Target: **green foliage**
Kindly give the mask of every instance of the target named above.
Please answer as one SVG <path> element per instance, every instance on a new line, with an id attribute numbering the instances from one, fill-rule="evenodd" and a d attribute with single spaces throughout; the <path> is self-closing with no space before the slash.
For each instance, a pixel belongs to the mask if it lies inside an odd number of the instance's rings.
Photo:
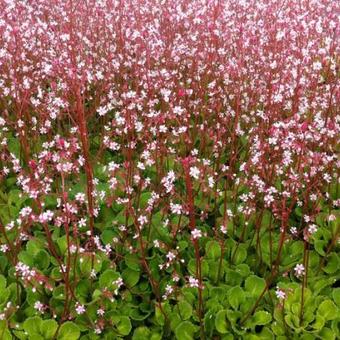
<path id="1" fill-rule="evenodd" d="M 43 320 L 39 317 L 31 317 L 27 319 L 26 319 L 24 323 L 23 324 L 23 329 L 28 335 L 30 339 L 53 339 L 55 335 L 58 328 L 58 323 L 54 320 Z M 63 324 L 62 328 L 64 329 L 67 325 L 65 327 Z M 61 337 L 60 339 L 67 339 L 62 337 Z M 74 337 L 73 337 L 73 339 L 78 339 Z M 72 339 L 71 335 L 70 336 Z"/>
<path id="2" fill-rule="evenodd" d="M 60 340 L 75 340 L 79 339 L 80 335 L 80 330 L 78 326 L 73 322 L 68 321 L 64 323 L 63 323 L 59 330 L 57 339 Z"/>
<path id="3" fill-rule="evenodd" d="M 89 234 L 76 227 L 78 217 L 69 225 L 75 228 L 66 233 L 65 226 L 47 225 L 50 235 L 46 234 L 41 224 L 36 221 L 30 225 L 29 238 L 23 240 L 20 247 L 3 252 L 0 256 L 0 316 L 0 339 L 71 340 L 123 339 L 146 340 L 176 339 L 185 340 L 205 338 L 226 340 L 239 339 L 340 339 L 340 268 L 339 245 L 334 241 L 339 234 L 337 221 L 328 221 L 327 204 L 320 203 L 320 211 L 316 216 L 317 231 L 305 241 L 302 235 L 290 235 L 288 228 L 280 251 L 281 221 L 267 208 L 247 218 L 238 212 L 239 200 L 237 196 L 248 192 L 244 185 L 226 192 L 228 214 L 227 233 L 220 232 L 216 226 L 224 224 L 225 212 L 224 197 L 206 197 L 195 185 L 195 225 L 203 234 L 197 241 L 193 240 L 188 216 L 169 213 L 166 205 L 147 208 L 154 194 L 143 190 L 131 200 L 131 212 L 116 202 L 99 200 L 100 211 L 95 220 L 96 245 L 89 243 Z M 39 214 L 39 206 L 19 190 L 13 181 L 8 181 L 0 194 L 0 219 L 6 224 L 20 217 L 20 210 L 25 206 L 33 206 L 35 214 Z M 82 172 L 77 180 L 71 179 L 68 184 L 70 197 L 74 200 L 78 192 L 86 193 L 86 176 Z M 107 172 L 98 163 L 95 167 L 98 190 L 109 193 Z M 297 206 L 288 219 L 289 227 L 303 223 L 303 211 Z M 53 193 L 45 196 L 44 208 L 56 210 L 59 203 Z M 10 243 L 17 242 L 19 235 L 15 226 L 6 233 Z M 305 275 L 297 276 L 293 270 L 297 264 L 309 265 Z M 23 265 L 29 273 L 27 278 L 15 267 L 13 259 Z M 146 216 L 147 222 L 141 227 L 133 214 Z M 118 180 L 125 184 L 125 172 L 117 174 Z M 10 149 L 17 153 L 16 142 L 11 138 Z M 198 217 L 204 209 L 208 216 L 204 221 Z M 151 177 L 156 175 L 156 168 L 146 170 Z M 185 183 L 178 177 L 179 189 L 184 190 Z M 285 294 L 283 299 L 276 296 L 277 288 Z M 194 282 L 201 277 L 202 291 Z M 169 156 L 169 168 L 175 168 L 173 159 Z M 1 233 L 1 244 L 8 242 Z M 211 200 L 213 204 L 207 209 L 207 200 Z M 78 312 L 79 304 L 85 311 Z M 337 217 L 338 211 L 331 211 Z"/>

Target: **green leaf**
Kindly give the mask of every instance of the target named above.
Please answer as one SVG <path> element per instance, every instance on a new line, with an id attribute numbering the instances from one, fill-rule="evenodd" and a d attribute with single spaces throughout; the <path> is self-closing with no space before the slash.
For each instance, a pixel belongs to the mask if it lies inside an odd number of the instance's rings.
<path id="1" fill-rule="evenodd" d="M 86 277 L 89 277 L 91 273 L 91 272 L 93 268 L 96 272 L 100 272 L 102 264 L 101 258 L 97 255 L 93 256 L 88 254 L 82 254 L 80 257 L 80 270 L 82 274 Z"/>
<path id="2" fill-rule="evenodd" d="M 314 329 L 319 330 L 320 330 L 324 327 L 325 323 L 325 318 L 319 314 L 316 317 L 314 324 L 312 325 Z"/>
<path id="3" fill-rule="evenodd" d="M 228 299 L 230 304 L 233 308 L 233 309 L 237 310 L 241 304 L 243 304 L 245 300 L 245 294 L 241 287 L 237 286 L 235 286 L 228 291 Z"/>
<path id="4" fill-rule="evenodd" d="M 60 252 L 60 254 L 64 255 L 66 254 L 67 246 L 67 242 L 66 235 L 63 236 L 58 238 L 56 242 L 57 242 Z"/>
<path id="5" fill-rule="evenodd" d="M 32 337 L 36 335 L 39 335 L 40 331 L 40 328 L 42 323 L 42 319 L 40 317 L 34 316 L 36 317 L 31 317 L 25 320 L 23 324 L 24 331 L 25 330 L 28 334 L 28 335 Z"/>
<path id="6" fill-rule="evenodd" d="M 151 198 L 151 192 L 143 192 L 140 196 L 140 200 L 139 202 L 140 208 L 145 208 L 147 205 L 148 200 Z"/>
<path id="7" fill-rule="evenodd" d="M 60 340 L 75 340 L 79 339 L 80 335 L 80 330 L 78 326 L 74 323 L 70 321 L 68 321 L 64 323 L 60 327 L 57 339 Z"/>
<path id="8" fill-rule="evenodd" d="M 205 249 L 207 256 L 207 257 L 212 259 L 216 259 L 220 258 L 221 254 L 221 249 L 220 244 L 216 241 L 208 241 L 206 244 Z"/>
<path id="9" fill-rule="evenodd" d="M 178 303 L 179 312 L 182 319 L 183 320 L 188 320 L 192 315 L 192 307 L 187 301 L 183 300 Z"/>
<path id="10" fill-rule="evenodd" d="M 80 281 L 79 281 L 76 287 L 76 294 L 78 298 L 81 297 L 85 298 L 85 299 L 90 295 L 91 289 L 91 284 L 89 280 L 85 279 L 84 279 Z"/>
<path id="11" fill-rule="evenodd" d="M 318 254 L 322 255 L 320 256 L 325 256 L 325 254 L 326 254 L 324 249 L 328 242 L 324 240 L 316 240 L 314 243 L 314 247 Z"/>
<path id="12" fill-rule="evenodd" d="M 249 327 L 254 327 L 258 325 L 258 326 L 265 325 L 271 322 L 272 318 L 271 314 L 269 312 L 265 311 L 258 311 L 246 322 L 246 326 Z"/>
<path id="13" fill-rule="evenodd" d="M 188 265 L 188 269 L 190 274 L 195 275 L 196 271 L 196 260 L 192 258 L 192 259 L 189 260 Z M 209 265 L 207 261 L 206 260 L 202 260 L 201 263 L 202 272 L 202 276 L 208 276 L 209 272 Z"/>
<path id="14" fill-rule="evenodd" d="M 234 270 L 227 268 L 226 271 L 225 277 L 225 281 L 228 285 L 233 286 L 235 286 L 241 284 L 243 281 L 243 277 L 239 273 Z"/>
<path id="15" fill-rule="evenodd" d="M 60 300 L 65 300 L 65 286 L 62 284 L 58 286 L 54 289 L 52 294 L 55 299 Z"/>
<path id="16" fill-rule="evenodd" d="M 29 240 L 26 245 L 26 248 L 27 252 L 33 256 L 34 256 L 44 247 L 42 242 L 41 242 L 38 240 Z"/>
<path id="17" fill-rule="evenodd" d="M 262 293 L 266 286 L 266 283 L 264 279 L 259 277 L 255 275 L 252 275 L 248 277 L 245 282 L 245 290 L 250 293 L 251 296 L 256 297 L 257 297 Z"/>
<path id="18" fill-rule="evenodd" d="M 340 306 L 340 288 L 338 287 L 339 288 L 334 288 L 332 292 L 332 295 L 333 299 L 339 308 Z"/>
<path id="19" fill-rule="evenodd" d="M 102 273 L 99 278 L 99 287 L 102 288 L 108 288 L 112 287 L 112 283 L 120 277 L 119 273 L 118 273 L 112 269 L 108 269 Z"/>
<path id="20" fill-rule="evenodd" d="M 7 258 L 5 256 L 1 255 L 0 256 L 0 268 L 1 272 L 4 272 L 7 266 L 8 262 Z"/>
<path id="21" fill-rule="evenodd" d="M 323 301 L 319 306 L 318 311 L 317 309 L 317 314 L 322 316 L 325 320 L 332 320 L 336 319 L 339 315 L 339 309 L 334 303 L 334 302 L 328 299 L 328 300 Z"/>
<path id="22" fill-rule="evenodd" d="M 5 320 L 0 320 L 0 332 L 1 340 L 12 340 L 13 338 L 10 332 L 7 327 L 7 324 Z"/>
<path id="23" fill-rule="evenodd" d="M 146 327 L 142 326 L 137 328 L 136 328 L 133 335 L 132 339 L 135 340 L 145 340 L 150 339 L 150 330 Z"/>
<path id="24" fill-rule="evenodd" d="M 250 274 L 250 269 L 248 265 L 243 263 L 238 265 L 237 265 L 235 269 L 235 271 L 241 275 L 241 276 L 245 278 L 249 276 Z"/>
<path id="25" fill-rule="evenodd" d="M 319 333 L 320 339 L 330 340 L 334 340 L 338 339 L 338 338 L 330 328 L 326 327 L 324 327 Z"/>
<path id="26" fill-rule="evenodd" d="M 44 270 L 48 268 L 50 264 L 50 256 L 47 251 L 46 251 L 42 249 L 38 251 L 34 258 L 34 262 L 37 267 L 41 270 Z"/>
<path id="27" fill-rule="evenodd" d="M 111 244 L 111 243 L 113 239 L 116 235 L 115 231 L 111 229 L 105 229 L 101 234 L 101 239 L 105 245 L 107 244 Z"/>
<path id="28" fill-rule="evenodd" d="M 212 338 L 212 335 L 214 331 L 215 327 L 215 312 L 211 311 L 213 310 L 209 310 L 205 313 L 204 320 L 204 329 L 207 335 L 207 336 L 208 339 Z"/>
<path id="29" fill-rule="evenodd" d="M 23 250 L 24 251 L 20 251 L 18 258 L 25 264 L 31 267 L 34 267 L 34 258 L 28 252 Z"/>
<path id="30" fill-rule="evenodd" d="M 239 245 L 236 250 L 236 246 L 235 248 L 235 253 L 233 253 L 234 258 L 234 262 L 237 266 L 238 265 L 242 263 L 246 260 L 247 256 L 247 246 L 244 244 L 239 244 Z"/>
<path id="31" fill-rule="evenodd" d="M 327 264 L 323 269 L 323 271 L 329 274 L 335 273 L 335 272 L 339 270 L 340 265 L 340 261 L 338 256 L 337 254 L 333 252 L 328 257 Z"/>
<path id="32" fill-rule="evenodd" d="M 224 334 L 228 333 L 228 325 L 226 317 L 226 310 L 220 310 L 216 315 L 215 321 L 215 325 L 216 329 L 219 333 Z"/>
<path id="33" fill-rule="evenodd" d="M 124 282 L 127 286 L 127 287 L 131 288 L 137 284 L 139 280 L 140 276 L 140 272 L 138 271 L 133 270 L 129 268 L 126 268 L 122 273 L 122 277 Z"/>
<path id="34" fill-rule="evenodd" d="M 162 312 L 159 306 L 156 306 L 155 309 L 155 319 L 158 325 L 163 326 L 165 323 L 165 317 Z"/>
<path id="35" fill-rule="evenodd" d="M 228 309 L 227 312 L 227 318 L 230 322 L 232 326 L 235 326 L 239 321 L 242 315 L 242 313 L 238 311 L 234 311 L 230 309 Z"/>
<path id="36" fill-rule="evenodd" d="M 130 319 L 126 316 L 121 316 L 120 315 L 119 320 L 116 324 L 117 329 L 120 334 L 125 336 L 129 334 L 131 331 L 132 327 Z"/>
<path id="37" fill-rule="evenodd" d="M 135 254 L 128 254 L 124 256 L 125 262 L 125 264 L 131 269 L 136 271 L 140 271 L 140 261 L 139 257 Z"/>
<path id="38" fill-rule="evenodd" d="M 18 158 L 20 158 L 20 144 L 19 139 L 14 137 L 10 137 L 8 141 L 7 146 L 10 152 L 11 153 L 12 153 Z"/>
<path id="39" fill-rule="evenodd" d="M 0 275 L 0 305 L 5 303 L 9 297 L 10 293 L 9 289 L 6 288 L 6 278 L 2 275 Z"/>
<path id="40" fill-rule="evenodd" d="M 196 332 L 196 328 L 191 322 L 187 321 L 183 321 L 176 327 L 175 332 L 176 339 L 181 340 L 190 340 L 194 339 L 194 333 Z"/>
<path id="41" fill-rule="evenodd" d="M 42 336 L 43 334 L 44 339 L 52 339 L 55 334 L 58 327 L 58 323 L 55 320 L 51 319 L 49 320 L 44 320 L 41 325 L 40 329 L 41 331 Z"/>

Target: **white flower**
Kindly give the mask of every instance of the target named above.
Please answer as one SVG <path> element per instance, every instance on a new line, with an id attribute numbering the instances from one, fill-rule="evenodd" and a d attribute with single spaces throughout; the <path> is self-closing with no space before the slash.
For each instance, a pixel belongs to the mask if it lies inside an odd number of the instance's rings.
<path id="1" fill-rule="evenodd" d="M 102 332 L 102 330 L 98 327 L 96 327 L 94 331 L 96 334 L 101 334 Z"/>
<path id="2" fill-rule="evenodd" d="M 290 229 L 290 233 L 294 235 L 297 235 L 298 231 L 297 233 L 297 228 L 295 227 L 291 227 Z"/>
<path id="3" fill-rule="evenodd" d="M 194 178 L 195 179 L 199 179 L 200 171 L 197 167 L 193 166 L 195 167 L 191 167 L 189 172 L 190 176 Z"/>
<path id="4" fill-rule="evenodd" d="M 220 227 L 220 231 L 224 234 L 227 234 L 227 229 L 225 225 L 221 225 Z"/>
<path id="5" fill-rule="evenodd" d="M 80 315 L 84 313 L 85 313 L 85 309 L 84 305 L 78 304 L 78 302 L 75 309 L 77 314 Z"/>
<path id="6" fill-rule="evenodd" d="M 77 249 L 77 246 L 75 245 L 71 245 L 70 248 L 70 253 L 72 254 L 76 253 Z"/>
<path id="7" fill-rule="evenodd" d="M 280 289 L 279 288 L 278 286 L 275 293 L 277 297 L 277 298 L 281 300 L 285 299 L 286 295 L 284 291 Z"/>
<path id="8" fill-rule="evenodd" d="M 102 316 L 105 314 L 105 311 L 101 308 L 97 310 L 97 315 Z"/>
<path id="9" fill-rule="evenodd" d="M 195 228 L 195 229 L 191 231 L 191 234 L 193 239 L 197 239 L 201 237 L 202 237 L 202 233 L 199 229 Z"/>
<path id="10" fill-rule="evenodd" d="M 148 222 L 147 217 L 143 215 L 142 215 L 138 217 L 138 221 L 140 224 L 142 226 Z"/>
<path id="11" fill-rule="evenodd" d="M 180 215 L 182 211 L 182 206 L 179 204 L 173 204 L 171 201 L 170 206 L 171 212 L 174 214 Z"/>
<path id="12" fill-rule="evenodd" d="M 166 256 L 169 261 L 170 261 L 174 260 L 176 256 L 173 252 L 169 251 L 167 255 Z"/>
<path id="13" fill-rule="evenodd" d="M 117 285 L 118 288 L 120 288 L 124 283 L 122 278 L 120 276 L 117 280 L 113 281 L 113 283 L 111 284 Z"/>
<path id="14" fill-rule="evenodd" d="M 8 245 L 5 244 L 0 246 L 0 251 L 4 253 L 6 253 L 9 249 Z"/>
<path id="15" fill-rule="evenodd" d="M 167 299 L 168 296 L 173 293 L 173 287 L 171 285 L 167 285 L 165 289 L 165 294 L 163 295 L 163 299 Z"/>
<path id="16" fill-rule="evenodd" d="M 330 216 L 329 214 L 328 221 L 332 222 L 330 221 L 335 221 L 336 220 L 336 216 L 334 214 L 331 214 Z"/>
<path id="17" fill-rule="evenodd" d="M 318 225 L 312 224 L 308 227 L 308 231 L 310 234 L 314 234 L 317 230 L 318 229 L 317 226 Z"/>
<path id="18" fill-rule="evenodd" d="M 317 195 L 316 194 L 312 194 L 311 193 L 310 198 L 312 201 L 316 201 L 317 199 Z"/>
<path id="19" fill-rule="evenodd" d="M 34 308 L 41 313 L 44 311 L 44 306 L 40 301 L 36 301 L 34 305 Z"/>
<path id="20" fill-rule="evenodd" d="M 51 210 L 47 210 L 47 211 L 40 214 L 39 217 L 39 222 L 41 223 L 45 223 L 51 221 L 54 215 L 54 214 Z"/>
<path id="21" fill-rule="evenodd" d="M 209 178 L 208 176 L 208 186 L 211 188 L 215 187 L 214 186 L 214 182 L 215 183 L 214 179 L 211 175 Z"/>
<path id="22" fill-rule="evenodd" d="M 302 276 L 302 274 L 303 276 L 305 272 L 305 268 L 303 264 L 297 264 L 294 269 L 295 275 L 298 277 Z"/>
<path id="23" fill-rule="evenodd" d="M 168 172 L 167 176 L 162 178 L 161 182 L 165 188 L 167 193 L 169 193 L 171 192 L 173 188 L 173 184 L 175 180 L 175 174 L 172 170 Z"/>
<path id="24" fill-rule="evenodd" d="M 75 199 L 80 202 L 82 203 L 85 202 L 85 194 L 80 192 L 76 194 Z"/>
<path id="25" fill-rule="evenodd" d="M 318 71 L 322 69 L 322 65 L 321 62 L 317 61 L 313 63 L 313 70 Z"/>
<path id="26" fill-rule="evenodd" d="M 195 277 L 190 276 L 189 279 L 189 286 L 194 288 L 198 288 L 199 286 L 199 280 L 194 278 Z"/>
<path id="27" fill-rule="evenodd" d="M 174 282 L 178 282 L 180 278 L 178 278 L 180 277 L 176 274 L 173 275 L 173 280 Z"/>

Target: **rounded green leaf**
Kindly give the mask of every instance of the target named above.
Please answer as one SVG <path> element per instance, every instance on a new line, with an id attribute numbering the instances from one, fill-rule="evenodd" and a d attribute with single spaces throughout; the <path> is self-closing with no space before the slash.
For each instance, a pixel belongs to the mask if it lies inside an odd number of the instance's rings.
<path id="1" fill-rule="evenodd" d="M 125 262 L 125 264 L 131 269 L 136 271 L 140 271 L 140 260 L 138 256 L 139 255 L 133 254 L 127 254 L 124 256 Z"/>
<path id="2" fill-rule="evenodd" d="M 183 321 L 176 327 L 175 332 L 176 339 L 181 340 L 190 340 L 194 339 L 194 333 L 196 332 L 196 328 L 191 322 L 187 321 Z"/>
<path id="3" fill-rule="evenodd" d="M 58 323 L 55 320 L 51 319 L 49 320 L 44 320 L 41 325 L 40 328 L 40 333 L 43 335 L 44 339 L 52 339 L 54 336 L 58 327 Z"/>
<path id="4" fill-rule="evenodd" d="M 132 339 L 135 340 L 145 340 L 150 338 L 150 330 L 146 327 L 142 326 L 137 328 L 136 328 L 133 335 Z"/>
<path id="5" fill-rule="evenodd" d="M 48 268 L 50 264 L 50 256 L 48 252 L 42 249 L 38 251 L 34 258 L 34 262 L 37 267 L 41 270 L 44 270 Z"/>
<path id="6" fill-rule="evenodd" d="M 112 269 L 108 269 L 102 273 L 99 278 L 99 287 L 102 288 L 108 288 L 112 287 L 112 283 L 120 277 L 119 273 L 118 273 Z"/>
<path id="7" fill-rule="evenodd" d="M 338 271 L 340 267 L 340 263 L 339 256 L 335 253 L 331 253 L 328 257 L 326 266 L 322 270 L 328 274 L 332 274 Z"/>
<path id="8" fill-rule="evenodd" d="M 182 320 L 186 320 L 190 318 L 192 315 L 192 307 L 187 301 L 183 300 L 178 303 L 179 312 L 182 319 Z"/>
<path id="9" fill-rule="evenodd" d="M 245 300 L 245 294 L 241 287 L 237 286 L 235 286 L 228 291 L 228 299 L 230 304 L 233 308 L 233 309 L 237 310 L 241 304 L 243 304 Z"/>
<path id="10" fill-rule="evenodd" d="M 206 244 L 205 249 L 207 257 L 213 259 L 218 259 L 221 255 L 221 248 L 220 244 L 216 241 L 208 241 Z"/>
<path id="11" fill-rule="evenodd" d="M 126 316 L 121 316 L 117 324 L 116 325 L 117 329 L 120 334 L 125 336 L 129 334 L 131 331 L 132 327 L 130 319 Z"/>
<path id="12" fill-rule="evenodd" d="M 91 273 L 92 269 L 93 269 L 97 272 L 99 272 L 101 269 L 102 263 L 101 259 L 98 255 L 92 256 L 92 254 L 88 255 L 89 254 L 82 254 L 80 257 L 80 270 L 82 274 L 86 277 L 89 277 Z"/>
<path id="13" fill-rule="evenodd" d="M 10 332 L 7 327 L 7 322 L 4 320 L 0 320 L 0 332 L 1 340 L 12 340 L 13 338 Z"/>
<path id="14" fill-rule="evenodd" d="M 60 327 L 57 339 L 60 340 L 75 340 L 79 339 L 80 335 L 80 330 L 78 326 L 74 323 L 70 321 L 68 321 L 64 323 Z"/>
<path id="15" fill-rule="evenodd" d="M 123 280 L 127 287 L 131 288 L 137 284 L 139 280 L 140 276 L 140 272 L 138 271 L 133 270 L 129 268 L 127 268 L 122 272 L 122 276 Z"/>
<path id="16" fill-rule="evenodd" d="M 339 288 L 334 288 L 332 292 L 332 295 L 333 299 L 339 308 L 340 306 L 340 288 L 338 287 Z"/>
<path id="17" fill-rule="evenodd" d="M 328 300 L 323 301 L 320 305 L 317 311 L 317 314 L 321 316 L 326 320 L 333 320 L 339 317 L 339 309 L 334 303 L 334 302 L 328 299 Z"/>
<path id="18" fill-rule="evenodd" d="M 42 319 L 40 317 L 34 316 L 36 317 L 30 317 L 25 320 L 23 324 L 23 327 L 26 332 L 31 336 L 34 336 L 40 333 L 40 328 L 42 323 Z"/>
<path id="19" fill-rule="evenodd" d="M 245 290 L 250 293 L 251 296 L 256 297 L 257 297 L 262 293 L 266 286 L 266 283 L 264 279 L 259 277 L 255 275 L 252 275 L 248 277 L 245 282 Z"/>
<path id="20" fill-rule="evenodd" d="M 257 311 L 253 316 L 251 319 L 253 326 L 261 325 L 265 325 L 271 322 L 272 318 L 271 314 L 269 312 L 265 311 Z"/>
<path id="21" fill-rule="evenodd" d="M 247 248 L 245 244 L 240 244 L 237 248 L 235 248 L 234 258 L 234 262 L 237 266 L 238 265 L 242 263 L 246 260 L 247 256 Z"/>
<path id="22" fill-rule="evenodd" d="M 162 326 L 165 324 L 165 317 L 161 310 L 159 306 L 156 306 L 155 309 L 155 319 L 157 323 L 158 324 Z"/>
<path id="23" fill-rule="evenodd" d="M 224 334 L 228 333 L 228 325 L 226 317 L 226 310 L 220 310 L 216 315 L 215 321 L 215 325 L 216 329 L 219 333 Z"/>

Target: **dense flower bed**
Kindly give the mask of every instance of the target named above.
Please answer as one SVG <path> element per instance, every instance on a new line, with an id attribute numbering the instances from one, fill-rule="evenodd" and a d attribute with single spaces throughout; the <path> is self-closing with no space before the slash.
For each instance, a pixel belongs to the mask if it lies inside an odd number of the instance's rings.
<path id="1" fill-rule="evenodd" d="M 5 339 L 179 339 L 340 339 L 339 174 L 339 2 L 330 0 L 80 0 L 0 0 L 0 338 Z"/>

